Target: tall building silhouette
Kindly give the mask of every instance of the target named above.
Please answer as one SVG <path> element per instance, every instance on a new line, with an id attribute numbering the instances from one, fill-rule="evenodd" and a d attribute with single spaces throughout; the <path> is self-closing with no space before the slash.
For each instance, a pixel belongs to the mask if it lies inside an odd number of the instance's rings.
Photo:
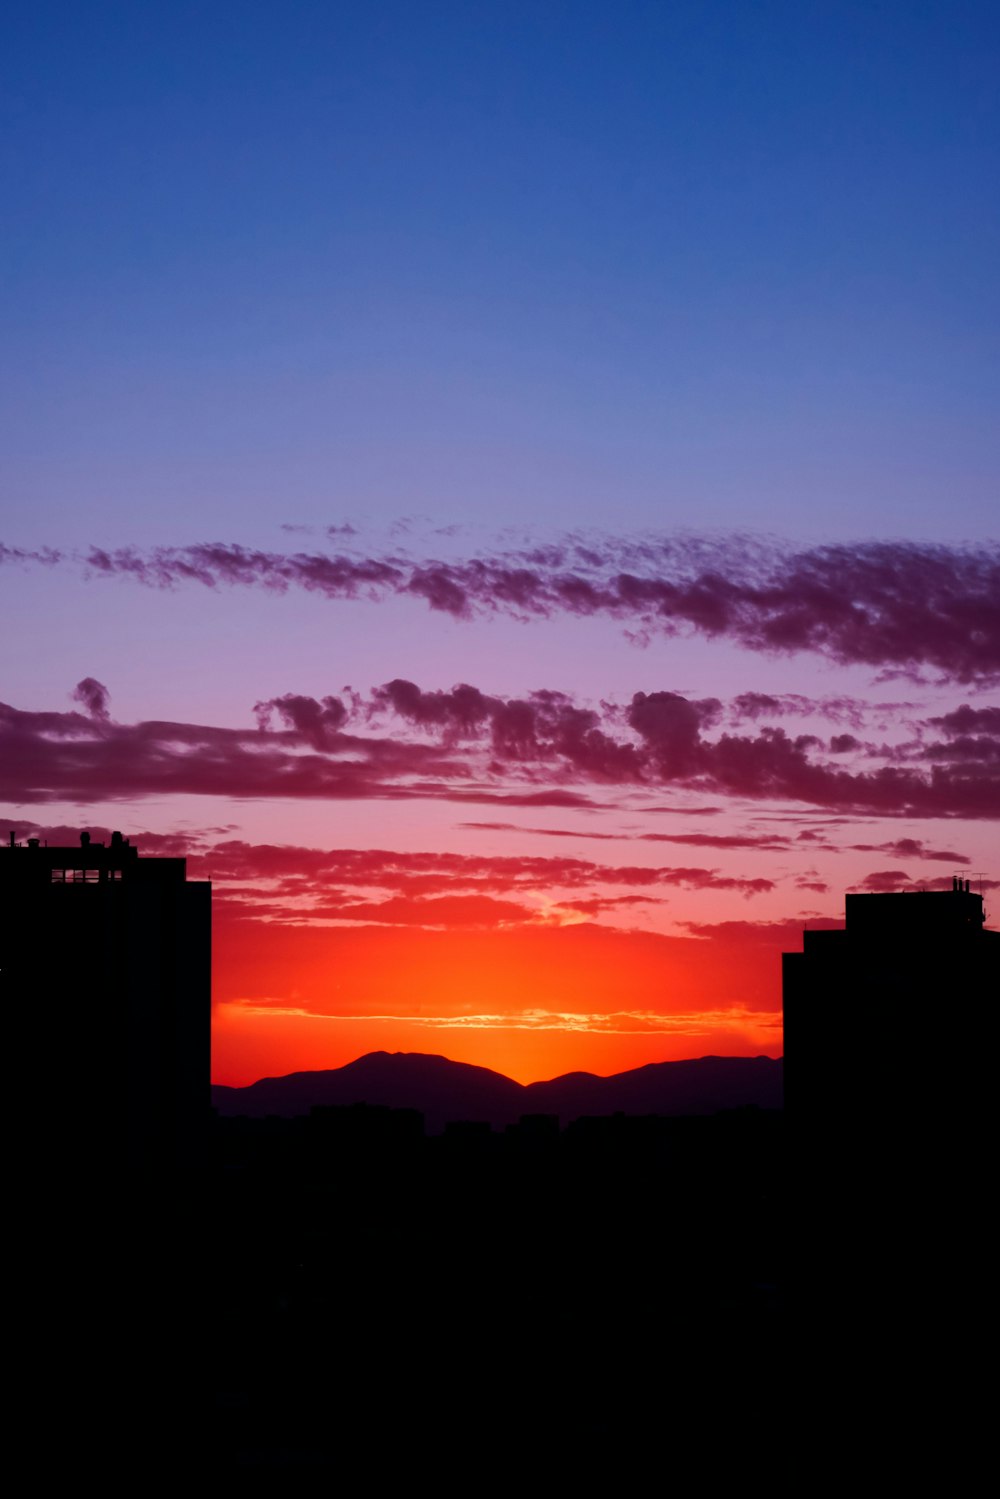
<path id="1" fill-rule="evenodd" d="M 992 1035 L 992 1015 L 1000 989 L 1000 932 L 987 930 L 984 900 L 964 879 L 954 878 L 950 890 L 846 895 L 846 924 L 841 930 L 804 930 L 802 952 L 782 954 L 786 1090 L 789 1110 L 804 1122 L 866 1113 L 881 1117 L 918 1107 L 956 1109 L 974 1069 L 973 1055 Z M 948 1057 L 962 1055 L 963 1077 L 948 1076 Z"/>
<path id="2" fill-rule="evenodd" d="M 22 1108 L 50 1141 L 54 1169 L 64 1165 L 96 1171 L 152 1171 L 197 1163 L 202 1149 L 210 1105 L 211 884 L 186 880 L 186 859 L 145 857 L 116 831 L 106 847 L 83 832 L 78 846 L 51 847 L 34 838 L 0 847 L 0 981 L 19 1044 L 16 1053 Z"/>

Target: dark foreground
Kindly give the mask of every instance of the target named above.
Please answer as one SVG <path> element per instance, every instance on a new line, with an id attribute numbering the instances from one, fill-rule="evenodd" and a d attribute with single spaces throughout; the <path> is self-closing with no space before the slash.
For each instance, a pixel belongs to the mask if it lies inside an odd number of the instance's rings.
<path id="1" fill-rule="evenodd" d="M 708 1118 L 583 1120 L 561 1132 L 551 1118 L 530 1119 L 502 1135 L 470 1124 L 430 1139 L 406 1110 L 345 1109 L 296 1121 L 216 1120 L 211 1162 L 201 1175 L 125 1189 L 97 1179 L 39 1203 L 36 1215 L 49 1237 L 29 1278 L 44 1278 L 24 1358 L 42 1461 L 109 1478 L 234 1481 L 244 1474 L 316 1474 L 382 1488 L 386 1482 L 475 1492 L 513 1481 L 558 1489 L 626 1485 L 655 1463 L 658 1489 L 682 1474 L 698 1474 L 709 1488 L 736 1470 L 768 1489 L 786 1396 L 782 1298 L 786 1237 L 782 1115 L 751 1109 Z"/>

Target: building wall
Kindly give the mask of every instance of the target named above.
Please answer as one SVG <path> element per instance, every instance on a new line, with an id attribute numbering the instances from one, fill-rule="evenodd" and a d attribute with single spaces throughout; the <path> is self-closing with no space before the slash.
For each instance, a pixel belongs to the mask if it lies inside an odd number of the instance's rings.
<path id="1" fill-rule="evenodd" d="M 804 931 L 802 952 L 783 954 L 786 1095 L 790 1113 L 835 1132 L 838 1117 L 879 1119 L 883 1138 L 904 1119 L 939 1111 L 960 1115 L 980 1086 L 982 1054 L 994 1046 L 1000 985 L 1000 933 L 984 929 L 983 899 L 970 891 L 948 891 L 847 897 L 847 924 L 843 931 Z"/>
<path id="2" fill-rule="evenodd" d="M 184 860 L 122 858 L 120 878 L 110 878 L 111 856 L 107 850 L 99 881 L 52 883 L 51 870 L 68 867 L 71 856 L 97 868 L 101 849 L 0 849 L 0 978 L 13 1028 L 19 1107 L 29 1134 L 35 1126 L 51 1136 L 54 1162 L 75 1169 L 147 1171 L 196 1165 L 204 1145 L 210 1109 L 211 885 L 185 880 Z"/>

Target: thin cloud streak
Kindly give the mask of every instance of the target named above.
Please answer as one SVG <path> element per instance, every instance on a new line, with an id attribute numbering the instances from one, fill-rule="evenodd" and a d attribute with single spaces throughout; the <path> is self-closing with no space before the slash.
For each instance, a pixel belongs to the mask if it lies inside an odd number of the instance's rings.
<path id="1" fill-rule="evenodd" d="M 553 1012 L 538 1009 L 497 1013 L 440 1015 L 376 1013 L 326 1013 L 288 1004 L 280 1000 L 270 1003 L 258 999 L 226 1001 L 243 1014 L 272 1017 L 277 1016 L 343 1023 L 384 1023 L 436 1030 L 501 1030 L 552 1031 L 629 1035 L 664 1033 L 697 1036 L 721 1029 L 744 1025 L 758 1029 L 767 1021 L 768 1011 L 753 1011 L 737 1006 L 728 1009 L 666 1014 L 645 1010 L 589 1013 Z"/>

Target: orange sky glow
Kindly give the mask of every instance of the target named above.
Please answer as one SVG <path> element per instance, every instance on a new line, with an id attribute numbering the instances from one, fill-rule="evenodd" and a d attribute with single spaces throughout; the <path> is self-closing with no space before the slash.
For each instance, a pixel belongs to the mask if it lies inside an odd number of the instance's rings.
<path id="1" fill-rule="evenodd" d="M 289 927 L 264 929 L 240 921 L 219 923 L 216 938 L 215 1081 L 236 1085 L 292 1070 L 338 1066 L 369 1050 L 433 1051 L 490 1068 L 526 1082 L 577 1069 L 608 1073 L 661 1060 L 708 1054 L 781 1055 L 780 1017 L 774 1011 L 783 927 L 767 941 L 724 942 L 612 930 L 591 924 L 529 930 L 463 932 Z"/>

